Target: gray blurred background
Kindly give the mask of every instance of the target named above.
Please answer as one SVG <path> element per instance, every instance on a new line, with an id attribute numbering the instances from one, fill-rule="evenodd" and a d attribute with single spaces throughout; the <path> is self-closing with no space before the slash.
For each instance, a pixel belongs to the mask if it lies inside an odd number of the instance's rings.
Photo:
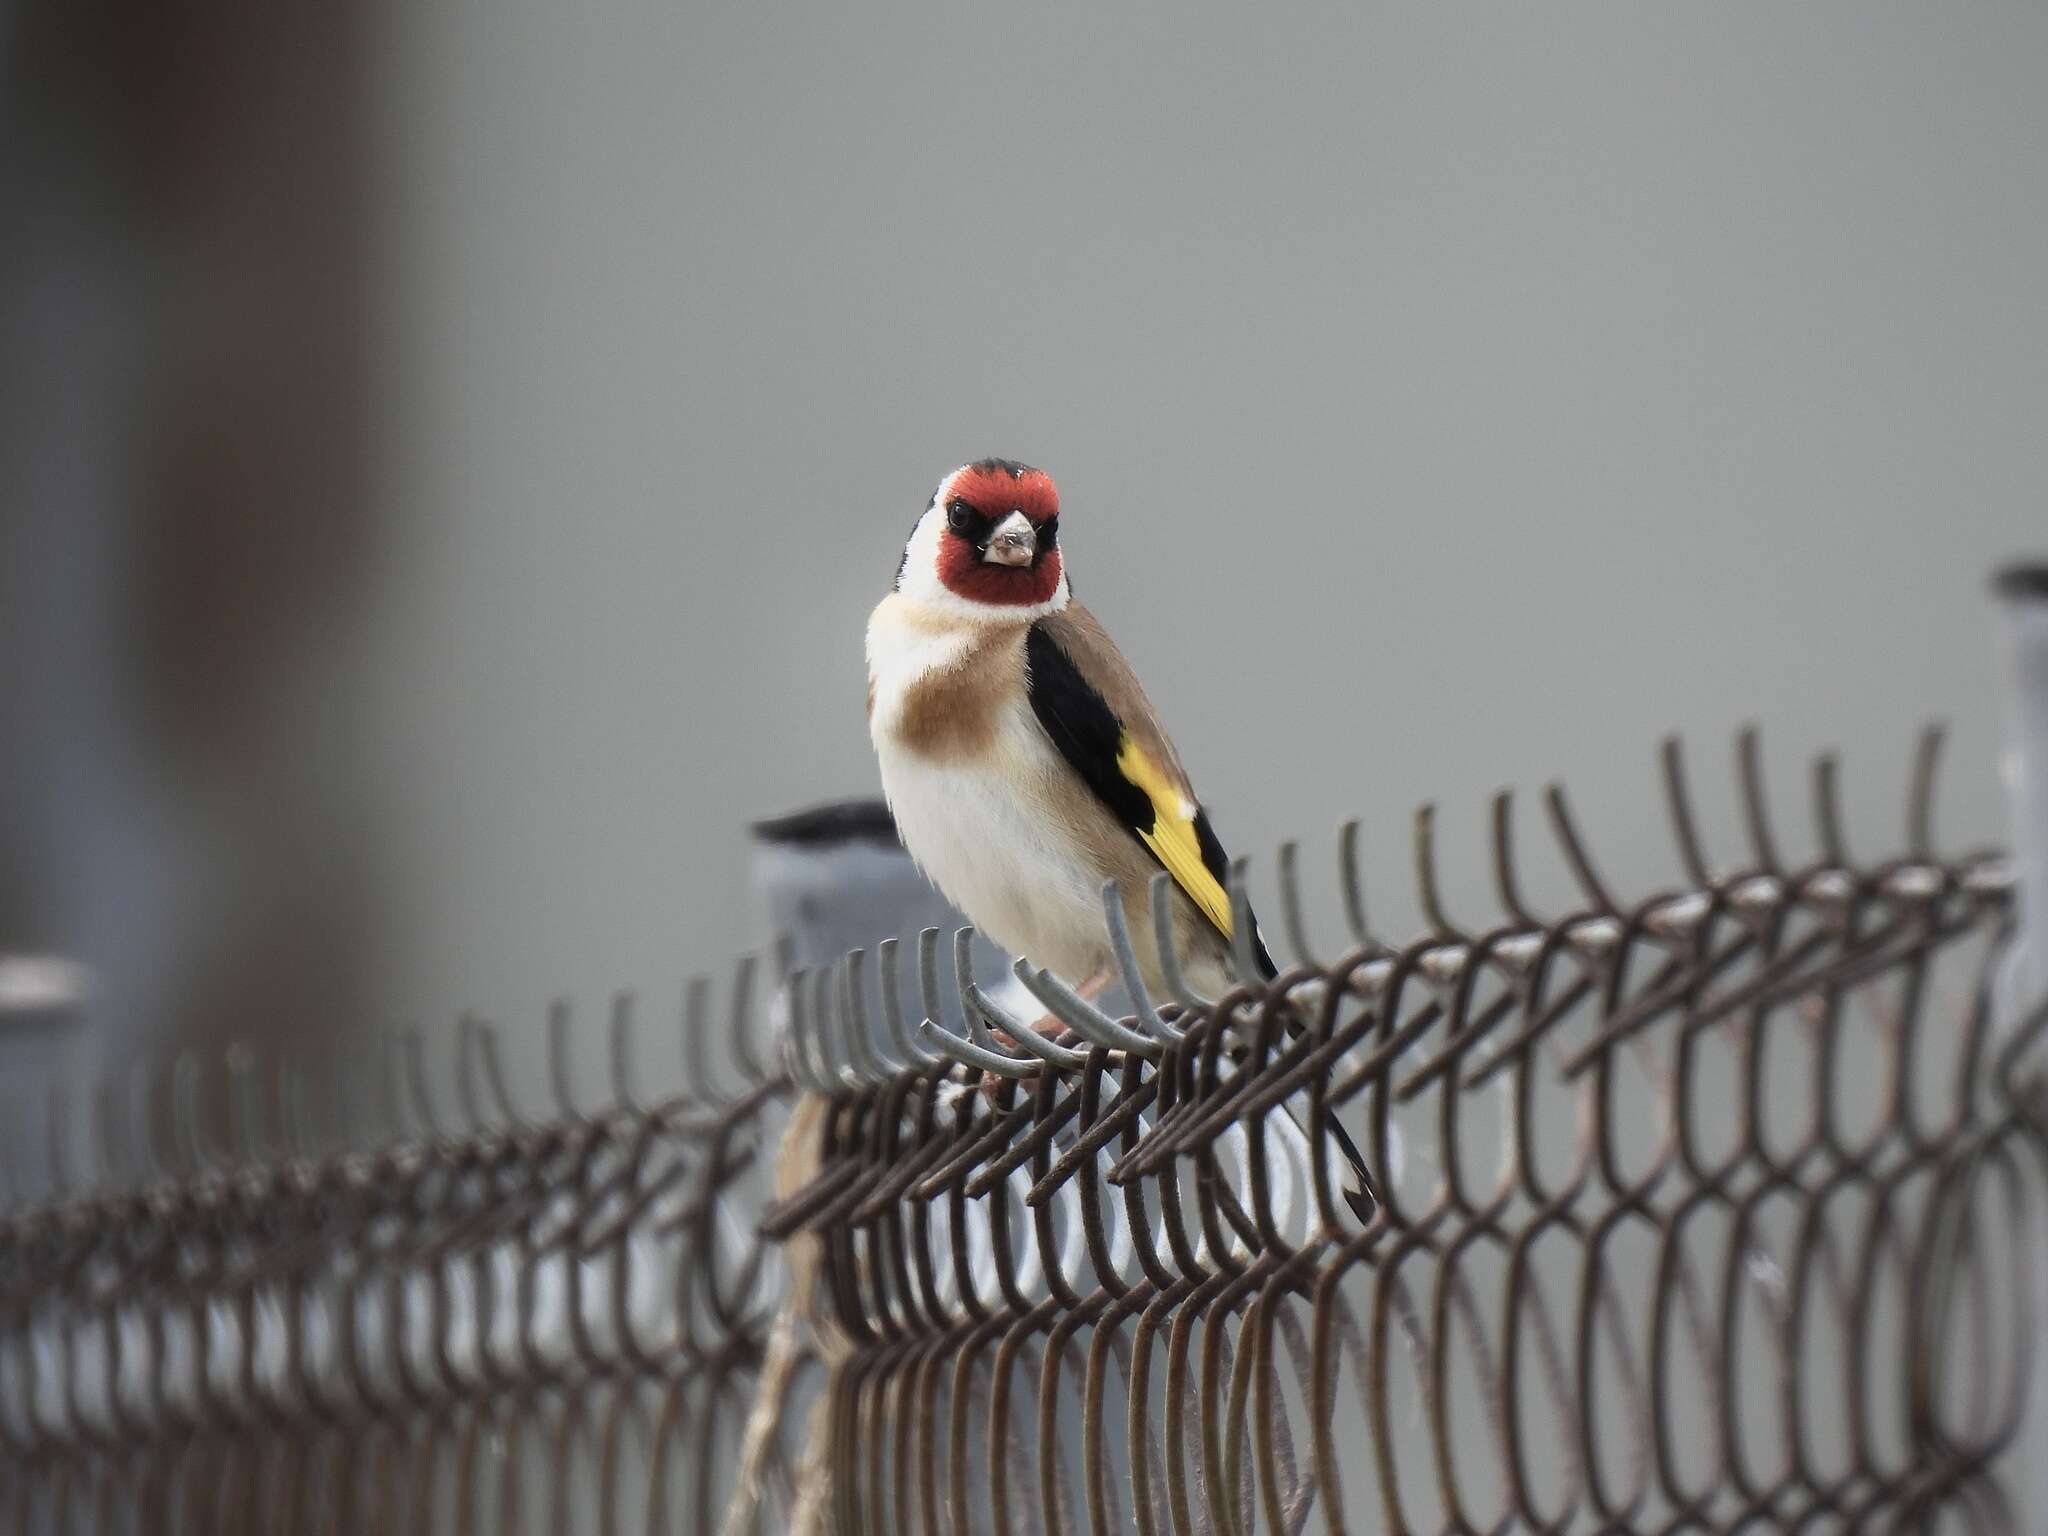
<path id="1" fill-rule="evenodd" d="M 0 950 L 86 966 L 89 1022 L 69 1032 L 25 1008 L 0 1029 L 0 1072 L 183 1041 L 313 1036 L 482 1010 L 536 1022 L 546 998 L 634 986 L 657 998 L 763 936 L 748 900 L 748 821 L 876 786 L 862 715 L 861 628 L 933 483 L 958 461 L 995 452 L 1044 464 L 1059 480 L 1074 580 L 1148 681 L 1235 850 L 1307 838 L 1311 879 L 1329 880 L 1328 827 L 1362 813 L 1376 908 L 1396 938 L 1408 928 L 1406 818 L 1434 798 L 1452 902 L 1482 900 L 1485 795 L 1563 778 L 1616 885 L 1634 893 L 1673 876 L 1652 769 L 1660 733 L 1687 732 L 1710 831 L 1732 855 L 1727 736 L 1760 721 L 1796 850 L 1807 754 L 1839 747 L 1855 850 L 1893 850 L 1913 731 L 1930 715 L 1952 726 L 1939 832 L 1949 847 L 2000 836 L 1986 571 L 2048 542 L 2048 8 L 2037 6 L 938 6 L 174 5 L 18 0 L 0 13 Z M 1531 852 L 1537 893 L 1560 890 L 1553 857 Z"/>

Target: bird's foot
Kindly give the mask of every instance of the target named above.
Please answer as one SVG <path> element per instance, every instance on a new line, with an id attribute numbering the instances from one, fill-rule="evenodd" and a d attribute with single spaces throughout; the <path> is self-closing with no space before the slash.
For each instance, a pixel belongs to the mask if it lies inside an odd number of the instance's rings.
<path id="1" fill-rule="evenodd" d="M 1073 990 L 1083 999 L 1092 1003 L 1116 980 L 1116 973 L 1106 968 L 1095 973 L 1076 986 Z M 1066 1032 L 1069 1026 L 1054 1014 L 1048 1012 L 1032 1023 L 1034 1032 L 1049 1037 L 1056 1037 Z M 995 1031 L 996 1037 L 1012 1044 L 1000 1031 Z"/>
<path id="2" fill-rule="evenodd" d="M 1089 977 L 1074 988 L 1075 993 L 1092 1003 L 1116 980 L 1116 972 L 1105 967 Z M 1029 1025 L 1036 1034 L 1051 1038 L 1067 1032 L 1067 1023 L 1048 1011 Z M 985 1073 L 981 1086 L 984 1097 L 993 1099 L 994 1089 L 1000 1080 L 994 1073 Z M 1015 1047 L 1015 1040 L 1007 1031 L 991 1028 L 992 1037 L 1003 1046 Z"/>

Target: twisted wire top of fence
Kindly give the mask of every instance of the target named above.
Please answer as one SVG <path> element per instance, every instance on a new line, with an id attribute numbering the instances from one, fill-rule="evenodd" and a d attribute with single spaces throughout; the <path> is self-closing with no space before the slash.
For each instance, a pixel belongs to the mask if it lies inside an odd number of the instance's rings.
<path id="1" fill-rule="evenodd" d="M 1015 976 L 1059 1026 L 1042 1032 L 975 977 L 964 938 L 931 932 L 757 989 L 744 968 L 720 1018 L 699 986 L 685 1006 L 682 1091 L 646 1090 L 643 1030 L 614 1010 L 608 1103 L 590 1108 L 570 1078 L 567 1015 L 550 1018 L 548 1107 L 516 1102 L 490 1025 L 466 1020 L 442 1090 L 417 1047 L 341 1062 L 126 1074 L 92 1098 L 97 1184 L 16 1209 L 0 1225 L 0 1472 L 20 1530 L 153 1515 L 170 1528 L 487 1530 L 729 1528 L 868 1530 L 1426 1531 L 1857 1529 L 1944 1512 L 1973 1529 L 2011 1522 L 1994 1469 L 2027 1404 L 2043 1140 L 2022 1053 L 2040 1027 L 1998 1036 L 1991 1005 L 2009 926 L 2009 879 L 1996 856 L 1933 850 L 1933 736 L 1917 756 L 1901 853 L 1874 864 L 1849 859 L 1829 759 L 1812 776 L 1813 858 L 1785 863 L 1749 735 L 1737 750 L 1746 855 L 1726 873 L 1708 867 L 1674 745 L 1663 758 L 1682 886 L 1621 903 L 1554 789 L 1545 807 L 1581 903 L 1539 916 L 1521 895 L 1508 798 L 1494 803 L 1494 920 L 1461 924 L 1444 910 L 1427 811 L 1416 820 L 1422 936 L 1394 947 L 1370 931 L 1349 828 L 1338 861 L 1347 950 L 1315 950 L 1292 848 L 1280 857 L 1280 927 L 1293 963 L 1271 982 L 1198 997 L 1166 958 L 1171 997 L 1147 996 L 1120 900 L 1105 903 L 1130 1002 L 1112 1015 L 1021 960 Z M 778 1060 L 758 1058 L 759 1001 L 781 1024 Z M 731 1042 L 714 1084 L 709 1038 Z"/>

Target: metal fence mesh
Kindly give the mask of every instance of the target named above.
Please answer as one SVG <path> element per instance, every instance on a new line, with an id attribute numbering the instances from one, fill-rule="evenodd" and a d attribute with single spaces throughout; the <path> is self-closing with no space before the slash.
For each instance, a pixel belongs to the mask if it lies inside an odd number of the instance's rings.
<path id="1" fill-rule="evenodd" d="M 2010 927 L 2008 873 L 1993 855 L 1934 852 L 1928 738 L 1896 858 L 1850 859 L 1826 761 L 1811 784 L 1812 857 L 1784 859 L 1747 738 L 1738 757 L 1748 847 L 1733 870 L 1708 867 L 1674 747 L 1664 761 L 1682 886 L 1626 903 L 1614 897 L 1555 791 L 1547 819 L 1581 896 L 1573 912 L 1535 914 L 1520 894 L 1508 799 L 1495 803 L 1494 912 L 1483 927 L 1443 911 L 1426 813 L 1416 824 L 1423 935 L 1392 947 L 1369 930 L 1348 834 L 1340 862 L 1345 951 L 1315 949 L 1291 852 L 1280 860 L 1280 930 L 1294 963 L 1269 985 L 1152 999 L 1129 964 L 1130 1005 L 1112 1017 L 1021 965 L 1063 1032 L 1042 1034 L 995 1002 L 937 932 L 758 990 L 745 969 L 722 1008 L 692 989 L 673 1094 L 648 1089 L 647 1030 L 615 1014 L 606 1107 L 583 1108 L 569 1069 L 567 1018 L 551 1019 L 547 1108 L 516 1101 L 488 1025 L 467 1023 L 445 1074 L 410 1049 L 350 1062 L 137 1070 L 51 1126 L 96 1128 L 93 1187 L 15 1208 L 0 1228 L 0 1509 L 18 1531 L 562 1531 L 1710 1532 L 2024 1528 L 1999 1461 L 2027 1422 L 2046 1140 L 2025 1050 L 2044 1022 L 2000 1034 L 1992 1006 Z M 1361 1149 L 1370 1188 L 1350 1199 L 1336 1125 Z M 778 1057 L 753 1057 L 769 1013 Z"/>

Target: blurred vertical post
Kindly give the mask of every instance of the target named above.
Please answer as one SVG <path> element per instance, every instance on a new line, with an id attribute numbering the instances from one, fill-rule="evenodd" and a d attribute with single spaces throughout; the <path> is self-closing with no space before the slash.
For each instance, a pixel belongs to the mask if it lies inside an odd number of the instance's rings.
<path id="1" fill-rule="evenodd" d="M 2010 804 L 2011 847 L 2020 882 L 2020 938 L 2013 976 L 2015 1009 L 2022 1013 L 2048 999 L 2048 564 L 2009 566 L 1993 580 L 2001 611 L 2000 641 L 2007 744 L 2002 768 Z"/>
<path id="2" fill-rule="evenodd" d="M 1998 1003 L 2001 1027 L 2014 1030 L 2048 1002 L 2048 563 L 2007 566 L 1993 578 L 1999 613 L 1998 641 L 2005 744 L 2000 766 L 2008 800 L 2009 850 L 2018 875 L 2018 938 Z M 2026 1508 L 2038 1512 L 2048 1508 L 2048 1465 L 2036 1456 L 2021 1474 Z M 2048 1408 L 2048 1381 L 2034 1377 L 2030 1412 L 2037 1425 Z M 2040 1042 L 2033 1042 L 2030 1062 L 2041 1060 Z"/>
<path id="3" fill-rule="evenodd" d="M 371 440 L 370 83 L 373 8 L 347 5 L 242 6 L 212 0 L 25 0 L 0 6 L 0 659 L 0 951 L 84 966 L 93 1000 L 70 1071 L 185 1045 L 329 1043 L 360 1020 L 378 947 L 380 846 L 362 769 L 361 630 L 378 550 Z M 0 1039 L 0 1073 L 25 1065 Z"/>

